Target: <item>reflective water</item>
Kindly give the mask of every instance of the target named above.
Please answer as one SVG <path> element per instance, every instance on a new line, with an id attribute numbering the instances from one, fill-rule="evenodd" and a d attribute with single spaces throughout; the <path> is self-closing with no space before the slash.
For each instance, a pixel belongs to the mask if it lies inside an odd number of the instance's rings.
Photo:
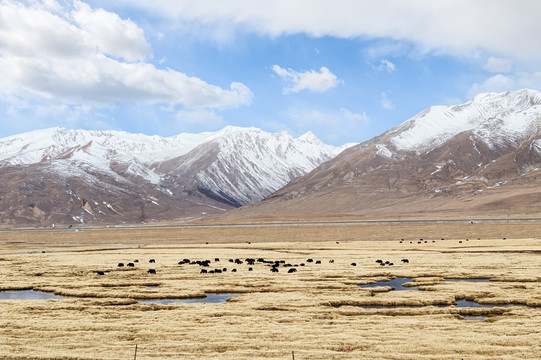
<path id="1" fill-rule="evenodd" d="M 404 287 L 403 284 L 406 283 L 411 282 L 414 280 L 411 278 L 398 277 L 389 281 L 381 281 L 371 284 L 358 285 L 362 288 L 384 287 L 391 286 L 395 288 L 393 289 L 399 291 L 406 290 L 418 290 L 418 288 L 416 287 Z"/>
<path id="2" fill-rule="evenodd" d="M 457 307 L 465 307 L 486 308 L 494 308 L 501 307 L 499 308 L 520 307 L 525 307 L 529 309 L 533 308 L 532 307 L 520 304 L 480 304 L 474 301 L 467 300 L 463 299 L 461 299 L 456 302 L 454 306 Z"/>
<path id="3" fill-rule="evenodd" d="M 139 303 L 148 303 L 161 304 L 182 303 L 224 303 L 228 298 L 232 298 L 240 296 L 240 294 L 210 294 L 203 298 L 179 299 L 157 299 L 139 300 Z"/>
<path id="4" fill-rule="evenodd" d="M 58 296 L 53 293 L 31 290 L 15 290 L 11 291 L 0 291 L 0 300 L 16 300 L 25 299 L 36 300 L 59 299 L 66 299 L 66 297 Z"/>
<path id="5" fill-rule="evenodd" d="M 486 317 L 480 316 L 474 317 L 476 316 L 472 316 L 468 317 L 464 317 L 464 320 L 477 321 L 485 321 L 486 319 Z"/>
<path id="6" fill-rule="evenodd" d="M 36 300 L 59 299 L 68 299 L 68 297 L 57 296 L 53 293 L 31 290 L 15 290 L 11 291 L 0 291 L 0 300 L 19 300 L 23 299 Z M 140 303 L 154 303 L 158 304 L 183 303 L 224 303 L 228 298 L 232 298 L 240 296 L 240 294 L 210 294 L 203 298 L 179 299 L 159 299 L 139 300 Z"/>
<path id="7" fill-rule="evenodd" d="M 405 283 L 413 282 L 412 278 L 398 277 L 389 281 L 381 281 L 371 284 L 359 285 L 359 287 L 364 288 L 380 287 L 391 286 L 395 288 L 393 289 L 399 291 L 404 290 L 420 290 L 416 287 L 406 287 L 402 285 Z M 469 282 L 476 282 L 474 283 L 483 282 L 488 282 L 492 281 L 488 278 L 447 278 L 443 280 L 446 282 L 462 282 L 460 281 Z"/>

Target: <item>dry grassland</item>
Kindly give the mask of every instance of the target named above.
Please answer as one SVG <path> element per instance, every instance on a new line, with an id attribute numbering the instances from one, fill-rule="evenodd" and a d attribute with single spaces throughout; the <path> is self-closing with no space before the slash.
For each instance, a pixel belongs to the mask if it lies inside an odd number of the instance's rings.
<path id="1" fill-rule="evenodd" d="M 132 359 L 137 344 L 137 359 L 293 359 L 321 359 L 541 359 L 541 243 L 538 224 L 479 225 L 466 226 L 453 225 L 335 226 L 129 230 L 70 232 L 0 232 L 0 290 L 35 289 L 72 297 L 60 300 L 0 300 L 0 359 Z M 165 305 L 138 303 L 137 299 L 183 298 L 202 297 L 211 293 L 238 293 L 242 295 L 223 303 L 177 303 Z M 357 286 L 393 277 L 411 277 L 421 291 L 392 291 L 383 287 L 367 289 Z M 228 259 L 261 258 L 296 264 L 305 263 L 290 275 L 285 267 L 272 274 L 269 266 L 257 262 L 250 273 L 247 264 L 231 264 Z M 226 267 L 229 271 L 219 274 L 200 274 L 200 266 L 176 264 L 185 257 L 194 260 L 212 259 L 210 269 Z M 463 298 L 485 304 L 520 304 L 524 306 L 485 308 L 457 308 L 451 304 Z M 443 278 L 491 278 L 491 282 L 444 282 Z M 116 267 L 119 262 L 126 263 L 139 259 L 134 268 Z M 379 266 L 377 259 L 393 261 L 395 266 Z M 382 309 L 365 309 L 369 305 L 396 306 Z M 485 321 L 464 320 L 469 316 L 487 317 Z M 307 263 L 308 258 L 321 260 L 321 264 Z M 147 274 L 149 268 L 156 269 L 157 274 Z M 410 259 L 408 264 L 400 263 L 401 258 Z"/>

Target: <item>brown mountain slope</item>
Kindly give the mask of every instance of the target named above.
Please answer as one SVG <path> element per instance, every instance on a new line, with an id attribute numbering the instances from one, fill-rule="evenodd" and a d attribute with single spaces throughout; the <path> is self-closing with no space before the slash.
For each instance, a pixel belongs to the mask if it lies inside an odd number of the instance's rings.
<path id="1" fill-rule="evenodd" d="M 337 215 L 392 216 L 420 215 L 435 216 L 525 214 L 541 214 L 541 174 L 538 170 L 541 165 L 541 94 L 530 91 L 495 94 L 475 99 L 464 105 L 446 108 L 429 109 L 403 124 L 371 140 L 351 148 L 306 175 L 295 180 L 260 203 L 225 213 L 226 218 L 269 216 L 298 216 Z"/>

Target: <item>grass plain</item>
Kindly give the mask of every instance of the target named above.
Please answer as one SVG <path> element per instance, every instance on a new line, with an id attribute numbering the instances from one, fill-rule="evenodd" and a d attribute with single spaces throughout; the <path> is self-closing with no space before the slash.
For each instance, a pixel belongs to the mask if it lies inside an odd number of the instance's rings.
<path id="1" fill-rule="evenodd" d="M 69 297 L 61 300 L 0 300 L 0 359 L 132 359 L 137 345 L 137 359 L 293 359 L 322 359 L 541 359 L 541 224 L 420 224 L 370 225 L 278 226 L 165 229 L 117 229 L 86 231 L 0 232 L 0 290 L 35 289 Z M 194 298 L 214 293 L 236 293 L 241 295 L 224 303 L 194 303 L 154 304 L 139 303 L 137 299 Z M 384 287 L 365 289 L 357 286 L 394 277 L 412 277 L 420 291 L 392 291 Z M 267 265 L 256 263 L 250 272 L 247 264 L 232 264 L 228 259 L 262 258 L 300 265 L 295 273 L 287 273 L 287 267 L 273 274 Z M 177 265 L 183 258 L 212 261 L 209 269 L 229 269 L 221 274 L 201 274 L 199 265 Z M 518 304 L 510 307 L 478 308 L 459 308 L 452 305 L 459 299 L 474 300 L 483 304 Z M 490 282 L 444 282 L 445 278 L 491 278 Z M 119 262 L 126 263 L 139 259 L 134 268 L 116 267 Z M 390 260 L 395 266 L 379 266 L 377 259 Z M 466 320 L 470 316 L 487 318 L 483 321 Z M 150 268 L 156 269 L 156 274 L 147 273 Z M 384 306 L 375 310 L 366 306 Z M 410 263 L 400 263 L 406 257 Z"/>

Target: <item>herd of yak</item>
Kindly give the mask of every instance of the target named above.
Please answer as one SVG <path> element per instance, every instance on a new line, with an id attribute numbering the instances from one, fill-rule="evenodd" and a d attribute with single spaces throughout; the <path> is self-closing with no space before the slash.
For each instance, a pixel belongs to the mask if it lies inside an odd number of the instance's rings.
<path id="1" fill-rule="evenodd" d="M 297 267 L 305 267 L 305 263 L 294 264 L 288 263 L 284 260 L 267 260 L 263 258 L 254 259 L 252 258 L 247 258 L 243 260 L 238 258 L 236 259 L 229 259 L 228 261 L 236 265 L 240 265 L 245 263 L 249 266 L 247 271 L 253 271 L 253 266 L 257 263 L 265 264 L 270 267 L 270 271 L 274 273 L 279 272 L 279 268 L 288 268 L 287 273 L 292 273 L 297 272 Z M 200 272 L 202 274 L 210 274 L 227 272 L 229 270 L 225 267 L 217 267 L 217 263 L 221 260 L 215 257 L 214 262 L 210 260 L 196 260 L 184 259 L 178 262 L 178 265 L 197 265 L 201 267 Z M 118 263 L 118 267 L 135 267 L 135 263 L 139 263 L 137 259 L 126 264 L 122 263 Z M 392 262 L 379 259 L 375 261 L 382 266 L 393 266 L 394 262 Z M 306 259 L 306 263 L 321 264 L 321 260 Z M 428 243 L 428 241 L 421 238 L 416 241 L 419 244 Z M 149 269 L 148 274 L 156 274 L 156 269 Z M 401 259 L 401 262 L 405 264 L 409 263 L 409 259 Z M 105 271 L 98 271 L 97 275 L 105 275 Z M 150 259 L 148 263 L 155 263 L 155 259 Z M 232 268 L 230 272 L 237 272 L 237 268 Z M 354 261 L 350 266 L 358 266 Z M 400 243 L 404 243 L 405 239 L 400 239 Z M 330 259 L 328 263 L 334 263 L 334 260 Z M 209 269 L 213 263 L 213 269 Z M 431 241 L 435 244 L 435 239 Z M 506 240 L 505 236 L 502 240 Z M 413 240 L 408 243 L 413 243 Z M 464 240 L 469 241 L 469 239 Z"/>
<path id="2" fill-rule="evenodd" d="M 267 260 L 263 258 L 253 259 L 255 258 L 247 258 L 243 260 L 238 258 L 236 259 L 229 259 L 228 262 L 236 265 L 240 265 L 244 264 L 248 266 L 248 271 L 253 271 L 253 267 L 256 263 L 265 265 L 269 267 L 271 272 L 276 273 L 280 271 L 279 268 L 287 269 L 287 273 L 292 273 L 297 272 L 297 268 L 306 266 L 306 264 L 322 264 L 321 260 L 308 259 L 304 262 L 297 264 L 292 264 L 283 260 Z M 184 259 L 178 262 L 178 265 L 196 265 L 200 267 L 200 274 L 208 274 L 223 273 L 228 271 L 228 267 L 218 267 L 220 259 L 215 257 L 214 261 L 208 260 L 196 260 Z M 135 267 L 135 263 L 140 261 L 137 259 L 126 264 L 122 263 L 118 263 L 117 267 Z M 393 266 L 394 263 L 379 259 L 375 261 L 382 266 Z M 156 269 L 150 269 L 146 272 L 150 274 L 156 274 Z M 401 263 L 409 263 L 409 259 L 402 259 Z M 105 275 L 105 271 L 98 271 L 97 275 Z M 232 272 L 238 272 L 236 267 L 229 270 Z M 155 263 L 155 259 L 150 259 L 148 263 Z M 330 259 L 328 263 L 334 263 L 334 260 Z M 351 266 L 356 266 L 356 263 L 351 263 Z"/>

